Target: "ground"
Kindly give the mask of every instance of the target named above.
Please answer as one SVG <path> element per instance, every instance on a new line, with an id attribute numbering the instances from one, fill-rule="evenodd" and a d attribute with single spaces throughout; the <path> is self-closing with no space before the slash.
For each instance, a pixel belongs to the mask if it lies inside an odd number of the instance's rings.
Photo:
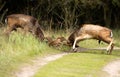
<path id="1" fill-rule="evenodd" d="M 120 77 L 120 60 L 117 60 L 113 61 L 107 64 L 103 69 L 103 71 L 105 71 L 108 75 L 108 77 Z"/>
<path id="2" fill-rule="evenodd" d="M 61 53 L 59 54 L 51 55 L 43 57 L 44 58 L 38 57 L 36 59 L 32 60 L 32 64 L 28 64 L 30 63 L 22 65 L 20 68 L 20 70 L 19 68 L 16 72 L 12 73 L 17 76 L 14 77 L 32 77 L 37 71 L 39 69 L 50 62 L 51 61 L 53 61 L 65 55 L 67 55 L 67 53 Z"/>
<path id="3" fill-rule="evenodd" d="M 60 58 L 65 55 L 70 54 L 68 53 L 61 53 L 59 54 L 49 55 L 42 58 L 41 57 L 39 58 L 37 57 L 36 59 L 32 60 L 32 64 L 25 64 L 20 67 L 20 69 L 13 73 L 17 76 L 15 77 L 33 77 L 34 75 L 37 71 L 39 69 L 50 62 L 51 61 L 53 61 L 59 58 Z M 120 65 L 120 60 L 115 60 L 117 61 L 113 61 L 109 63 L 105 66 L 103 68 L 104 73 L 105 71 L 105 75 L 103 76 L 108 77 L 120 77 L 120 67 L 119 69 Z"/>

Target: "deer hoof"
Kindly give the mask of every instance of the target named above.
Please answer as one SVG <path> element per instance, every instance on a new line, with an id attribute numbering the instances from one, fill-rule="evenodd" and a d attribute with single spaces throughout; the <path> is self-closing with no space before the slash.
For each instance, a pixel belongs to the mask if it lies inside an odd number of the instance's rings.
<path id="1" fill-rule="evenodd" d="M 73 51 L 76 52 L 77 52 L 77 48 L 74 48 Z"/>

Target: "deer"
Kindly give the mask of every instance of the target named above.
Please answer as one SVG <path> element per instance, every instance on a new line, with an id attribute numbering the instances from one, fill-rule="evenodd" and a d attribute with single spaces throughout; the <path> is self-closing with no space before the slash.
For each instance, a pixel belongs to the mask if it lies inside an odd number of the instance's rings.
<path id="1" fill-rule="evenodd" d="M 45 39 L 44 38 L 44 35 L 42 30 L 39 24 L 37 19 L 31 16 L 23 14 L 10 14 L 12 15 L 8 15 L 5 20 L 6 25 L 7 23 L 7 27 L 5 33 L 7 35 L 9 35 L 14 29 L 16 32 L 17 28 L 20 28 L 24 30 L 26 32 L 24 33 L 29 32 L 30 32 L 41 40 Z"/>
<path id="2" fill-rule="evenodd" d="M 49 41 L 49 46 L 58 47 L 62 44 L 63 45 L 64 43 L 65 45 L 67 40 L 63 37 L 57 37 L 56 39 L 50 42 Z"/>
<path id="3" fill-rule="evenodd" d="M 111 54 L 114 47 L 113 39 L 113 35 L 112 30 L 106 27 L 100 26 L 101 25 L 87 24 L 82 24 L 84 25 L 80 26 L 80 28 L 74 31 L 68 38 L 67 44 L 71 46 L 72 46 L 73 51 L 76 52 L 77 48 L 78 47 L 80 47 L 76 44 L 79 43 L 81 41 L 89 39 L 95 39 L 99 41 L 99 44 L 101 40 L 102 41 L 108 44 L 109 44 L 106 50 L 107 50 L 107 54 Z"/>

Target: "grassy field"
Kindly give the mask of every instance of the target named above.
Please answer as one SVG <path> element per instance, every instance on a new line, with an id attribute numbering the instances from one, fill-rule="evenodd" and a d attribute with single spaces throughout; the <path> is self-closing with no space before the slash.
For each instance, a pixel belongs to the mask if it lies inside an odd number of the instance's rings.
<path id="1" fill-rule="evenodd" d="M 1 40 L 0 45 L 0 77 L 13 77 L 12 74 L 12 72 L 16 70 L 22 63 L 27 62 L 33 58 L 39 56 L 43 56 L 48 54 L 59 53 L 60 51 L 56 49 L 52 48 L 49 47 L 46 42 L 42 42 L 38 41 L 35 37 L 30 34 L 24 35 L 18 32 L 12 32 L 12 33 L 9 38 L 4 36 L 1 33 L 0 40 Z"/>
<path id="2" fill-rule="evenodd" d="M 106 73 L 102 71 L 102 69 L 108 62 L 118 59 L 120 59 L 120 50 L 114 50 L 112 54 L 113 55 L 108 55 L 107 56 L 106 51 L 100 50 L 89 50 L 84 52 L 78 53 L 72 53 L 57 60 L 53 62 L 51 62 L 38 71 L 34 77 L 105 77 L 107 74 Z M 94 48 L 107 47 L 108 45 L 103 42 L 102 41 L 99 45 L 97 40 L 85 40 L 87 41 L 82 41 L 78 44 L 82 47 L 89 48 Z M 118 34 L 119 36 L 119 31 L 115 30 L 114 32 L 114 36 L 115 44 L 117 47 L 120 47 L 120 43 L 119 42 L 120 40 Z"/>
<path id="3" fill-rule="evenodd" d="M 0 77 L 13 77 L 12 74 L 12 72 L 16 70 L 22 63 L 27 62 L 33 58 L 39 56 L 41 57 L 48 54 L 58 53 L 65 50 L 69 50 L 71 48 L 67 47 L 62 46 L 59 50 L 55 48 L 47 46 L 49 45 L 45 43 L 47 42 L 42 42 L 38 41 L 35 37 L 30 34 L 24 35 L 18 32 L 12 32 L 12 33 L 9 38 L 4 36 L 3 33 L 2 35 L 3 30 L 0 30 L 0 64 Z M 68 74 L 73 74 L 72 77 L 74 74 L 75 73 L 73 71 L 77 69 L 78 72 L 81 71 L 82 66 L 79 64 L 81 64 L 80 62 L 83 62 L 85 60 L 87 65 L 86 70 L 88 68 L 88 72 L 89 74 L 91 73 L 89 69 L 90 68 L 92 59 L 98 61 L 96 62 L 101 61 L 99 64 L 100 64 L 100 67 L 97 67 L 96 65 L 96 70 L 99 70 L 101 66 L 105 64 L 111 60 L 116 59 L 114 58 L 119 57 L 119 54 L 116 50 L 111 56 L 103 54 L 102 51 L 87 51 L 83 53 L 81 53 L 71 54 L 67 56 L 66 56 L 59 60 L 49 64 L 42 69 L 36 76 L 39 77 L 41 77 L 38 75 L 45 75 L 40 73 L 45 73 L 45 70 L 48 70 L 49 71 L 45 74 L 48 75 L 49 75 L 52 77 L 54 76 L 50 75 L 49 73 L 50 70 L 47 69 L 56 70 L 53 68 L 56 68 L 59 69 L 59 65 L 58 67 L 56 66 L 54 67 L 54 66 L 60 64 L 61 66 L 61 68 L 67 68 L 65 69 L 61 69 L 60 74 L 64 72 L 64 71 Z M 95 40 L 87 40 L 89 41 L 84 41 L 80 43 L 79 42 L 80 46 L 90 48 L 97 47 L 101 46 L 99 47 L 107 46 L 107 45 L 103 43 L 104 44 L 99 45 L 97 41 Z M 70 33 L 66 33 L 63 31 L 59 31 L 53 32 L 49 31 L 45 31 L 45 36 L 52 36 L 54 38 L 59 36 L 63 36 L 67 38 Z M 119 46 L 120 46 L 119 40 L 119 36 L 118 35 L 120 35 L 118 31 L 117 30 L 113 33 L 115 34 L 116 45 Z M 63 62 L 67 62 L 65 61 L 63 61 L 68 59 L 67 64 Z M 60 60 L 63 64 L 61 64 L 59 63 Z M 68 68 L 69 67 L 73 70 L 69 70 Z M 76 60 L 75 64 L 74 66 L 74 60 L 75 62 Z M 76 65 L 79 65 L 78 68 Z M 59 74 L 59 70 L 58 72 L 57 74 Z M 77 74 L 75 75 L 76 77 L 77 75 Z M 57 76 L 57 75 L 56 75 L 53 77 Z M 67 76 L 66 73 L 65 75 Z M 63 76 L 58 76 L 61 77 Z M 73 65 L 71 65 L 72 63 Z M 73 73 L 71 73 L 72 71 Z M 42 76 L 44 77 L 46 76 Z M 65 77 L 64 75 L 63 77 Z M 82 58 L 82 61 L 81 60 Z M 49 67 L 50 66 L 52 67 Z M 52 74 L 52 71 L 51 72 Z M 66 72 L 67 71 L 69 72 Z"/>
<path id="4" fill-rule="evenodd" d="M 120 59 L 120 57 L 111 55 L 98 54 L 88 53 L 74 53 L 70 54 L 61 58 L 62 59 L 59 59 L 53 62 L 51 62 L 47 65 L 45 66 L 41 69 L 39 71 L 34 77 L 105 77 L 106 73 L 105 74 L 102 70 L 102 67 L 109 62 L 118 58 Z"/>

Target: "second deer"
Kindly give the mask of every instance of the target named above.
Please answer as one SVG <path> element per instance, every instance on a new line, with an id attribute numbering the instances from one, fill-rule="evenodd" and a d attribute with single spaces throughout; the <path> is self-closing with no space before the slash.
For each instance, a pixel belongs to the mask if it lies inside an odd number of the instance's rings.
<path id="1" fill-rule="evenodd" d="M 85 24 L 81 26 L 81 28 L 75 31 L 69 36 L 68 41 L 67 43 L 72 46 L 72 48 L 75 52 L 77 47 L 78 47 L 77 43 L 80 41 L 82 41 L 88 39 L 96 39 L 100 41 L 102 41 L 108 44 L 109 44 L 106 50 L 107 50 L 107 54 L 111 54 L 114 47 L 113 41 L 113 37 L 112 39 L 113 35 L 112 30 L 108 29 L 108 28 L 97 25 L 91 24 Z"/>

